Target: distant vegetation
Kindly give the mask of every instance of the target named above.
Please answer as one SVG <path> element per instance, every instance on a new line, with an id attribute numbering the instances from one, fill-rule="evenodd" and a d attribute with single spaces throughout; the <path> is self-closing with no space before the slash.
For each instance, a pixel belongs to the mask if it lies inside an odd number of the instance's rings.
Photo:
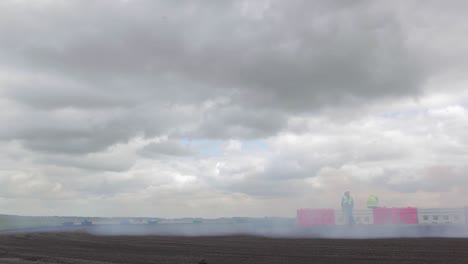
<path id="1" fill-rule="evenodd" d="M 214 219 L 194 218 L 167 219 L 159 218 L 152 218 L 138 217 L 134 218 L 118 217 L 111 218 L 95 217 L 81 217 L 59 216 L 26 216 L 0 215 L 0 231 L 4 231 L 21 229 L 47 227 L 70 226 L 76 226 L 80 225 L 84 226 L 95 225 L 129 225 L 146 224 L 150 225 L 171 224 L 252 224 L 259 227 L 268 227 L 272 225 L 290 225 L 294 223 L 294 220 L 289 218 L 249 218 L 245 217 L 223 218 Z"/>
<path id="2" fill-rule="evenodd" d="M 0 231 L 1 231 L 30 228 L 41 227 L 65 226 L 80 225 L 84 221 L 88 220 L 93 222 L 99 219 L 97 218 L 73 217 L 67 217 L 49 216 L 45 217 L 35 216 L 24 216 L 4 215 L 0 215 Z"/>

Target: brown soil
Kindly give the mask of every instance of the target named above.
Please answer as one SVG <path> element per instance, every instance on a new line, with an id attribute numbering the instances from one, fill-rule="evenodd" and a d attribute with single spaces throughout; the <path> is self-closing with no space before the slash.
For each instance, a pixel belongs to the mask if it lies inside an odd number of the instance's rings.
<path id="1" fill-rule="evenodd" d="M 359 240 L 347 239 L 313 239 L 309 238 L 297 239 L 269 238 L 246 236 L 198 237 L 152 236 L 96 236 L 79 232 L 72 233 L 29 233 L 0 235 L 0 263 L 88 263 L 92 264 L 115 263 L 179 263 L 183 264 L 194 263 L 218 264 L 239 263 L 271 264 L 280 263 L 397 263 L 468 263 L 468 239 L 443 238 L 391 239 Z"/>

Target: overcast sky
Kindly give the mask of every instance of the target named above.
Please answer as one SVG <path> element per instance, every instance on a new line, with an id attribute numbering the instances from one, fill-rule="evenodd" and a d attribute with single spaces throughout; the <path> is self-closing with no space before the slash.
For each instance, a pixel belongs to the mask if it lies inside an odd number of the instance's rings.
<path id="1" fill-rule="evenodd" d="M 373 192 L 385 206 L 456 207 L 468 204 L 468 3 L 464 1 L 398 1 L 262 0 L 254 1 L 34 0 L 2 0 L 0 7 L 0 213 L 30 215 L 148 216 L 170 217 L 293 216 L 298 207 L 338 208 L 343 191 L 350 190 L 358 208 L 364 208 L 367 196 Z"/>

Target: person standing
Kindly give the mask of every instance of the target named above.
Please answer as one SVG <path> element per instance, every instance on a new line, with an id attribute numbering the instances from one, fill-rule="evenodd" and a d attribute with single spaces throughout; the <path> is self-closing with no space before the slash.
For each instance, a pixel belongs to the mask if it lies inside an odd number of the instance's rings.
<path id="1" fill-rule="evenodd" d="M 354 202 L 352 197 L 351 196 L 349 191 L 346 191 L 344 194 L 343 199 L 342 197 L 341 205 L 346 221 L 347 224 L 350 225 L 354 225 L 353 210 L 354 206 Z"/>
<path id="2" fill-rule="evenodd" d="M 374 209 L 378 207 L 379 206 L 378 204 L 379 202 L 378 197 L 372 194 L 371 194 L 368 199 L 367 202 L 367 207 L 370 209 Z"/>

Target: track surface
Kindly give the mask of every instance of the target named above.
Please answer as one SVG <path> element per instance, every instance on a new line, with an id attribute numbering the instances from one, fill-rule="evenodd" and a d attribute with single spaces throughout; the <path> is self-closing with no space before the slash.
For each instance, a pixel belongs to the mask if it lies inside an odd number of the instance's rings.
<path id="1" fill-rule="evenodd" d="M 249 263 L 264 264 L 285 263 L 440 263 L 468 263 L 468 239 L 447 238 L 391 239 L 360 240 L 344 239 L 315 239 L 307 238 L 299 239 L 269 238 L 245 236 L 199 237 L 150 236 L 97 236 L 86 233 L 76 232 L 72 233 L 27 233 L 0 235 L 0 263 L 88 263 L 92 264 L 115 263 L 179 263 L 183 264 L 192 263 L 196 264 L 203 260 L 208 264 Z"/>

